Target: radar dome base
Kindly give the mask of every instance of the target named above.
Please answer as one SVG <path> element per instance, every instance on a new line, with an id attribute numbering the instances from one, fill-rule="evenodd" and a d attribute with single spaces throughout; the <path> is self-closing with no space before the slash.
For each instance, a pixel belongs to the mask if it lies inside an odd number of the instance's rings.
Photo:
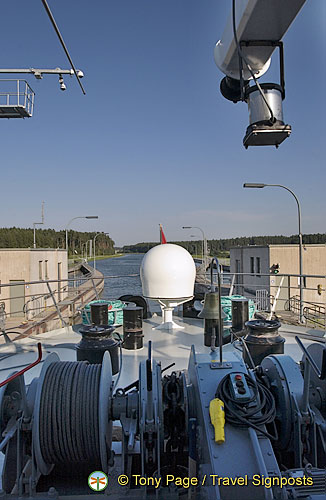
<path id="1" fill-rule="evenodd" d="M 165 299 L 157 299 L 160 305 L 162 310 L 162 323 L 158 326 L 151 328 L 154 330 L 159 330 L 170 331 L 178 329 L 184 329 L 184 327 L 178 324 L 173 321 L 173 311 L 177 306 L 182 304 L 187 301 L 191 300 L 192 296 L 187 298 L 170 300 L 169 299 L 163 300 Z"/>

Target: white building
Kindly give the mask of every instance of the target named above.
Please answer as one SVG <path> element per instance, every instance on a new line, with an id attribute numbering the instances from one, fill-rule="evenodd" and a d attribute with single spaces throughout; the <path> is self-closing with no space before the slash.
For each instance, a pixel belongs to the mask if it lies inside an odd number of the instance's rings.
<path id="1" fill-rule="evenodd" d="M 234 247 L 230 249 L 230 272 L 235 275 L 235 285 L 234 292 L 252 297 L 256 297 L 258 301 L 267 296 L 269 302 L 273 302 L 274 298 L 278 297 L 276 310 L 283 310 L 288 308 L 290 302 L 295 305 L 299 295 L 299 278 L 286 276 L 293 274 L 299 274 L 299 245 L 253 245 Z M 303 275 L 307 275 L 303 280 L 304 288 L 303 297 L 305 307 L 314 304 L 325 306 L 326 294 L 325 290 L 326 260 L 326 244 L 317 244 L 315 245 L 303 245 Z M 277 275 L 273 271 L 276 267 L 278 271 Z M 322 277 L 312 277 L 308 275 L 317 275 Z"/>

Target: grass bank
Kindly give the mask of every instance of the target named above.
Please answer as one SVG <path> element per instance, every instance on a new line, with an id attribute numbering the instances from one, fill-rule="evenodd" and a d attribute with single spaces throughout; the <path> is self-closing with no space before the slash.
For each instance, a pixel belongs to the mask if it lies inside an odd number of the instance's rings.
<path id="1" fill-rule="evenodd" d="M 217 257 L 220 264 L 225 265 L 230 265 L 230 258 L 222 257 Z M 196 254 L 191 256 L 195 259 L 202 260 L 202 254 Z M 213 257 L 211 256 L 207 256 L 207 261 L 210 263 Z"/>
<path id="2" fill-rule="evenodd" d="M 95 260 L 102 260 L 112 258 L 121 257 L 125 255 L 126 254 L 120 253 L 122 254 L 118 254 L 104 255 L 96 256 Z M 94 260 L 94 257 L 93 257 L 89 259 L 90 261 Z"/>
<path id="3" fill-rule="evenodd" d="M 121 257 L 125 255 L 126 254 L 121 253 L 119 254 L 101 255 L 95 257 L 95 260 L 102 260 L 112 258 Z M 69 266 L 72 266 L 77 263 L 82 262 L 83 259 L 79 258 L 80 259 L 70 257 L 69 260 Z M 93 260 L 94 262 L 94 257 L 90 257 L 92 258 L 88 258 L 88 262 L 91 263 Z"/>

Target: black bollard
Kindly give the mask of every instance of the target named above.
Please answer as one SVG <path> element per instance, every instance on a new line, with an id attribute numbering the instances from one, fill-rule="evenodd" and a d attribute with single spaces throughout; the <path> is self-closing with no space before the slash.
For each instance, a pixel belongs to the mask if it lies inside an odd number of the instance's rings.
<path id="1" fill-rule="evenodd" d="M 105 351 L 109 351 L 111 359 L 112 371 L 113 375 L 119 372 L 119 343 L 113 339 L 112 334 L 114 327 L 94 325 L 90 326 L 85 326 L 80 329 L 79 332 L 83 336 L 76 348 L 77 352 L 77 360 L 80 361 L 86 360 L 93 364 L 101 364 L 102 362 Z"/>
<path id="2" fill-rule="evenodd" d="M 108 325 L 108 307 L 107 303 L 93 303 L 95 304 L 91 304 L 91 323 L 94 325 Z"/>
<path id="3" fill-rule="evenodd" d="M 143 308 L 138 306 L 134 307 L 127 307 L 123 309 L 123 348 L 130 350 L 135 350 L 143 348 L 143 327 L 142 323 L 143 313 Z"/>
<path id="4" fill-rule="evenodd" d="M 245 328 L 245 324 L 249 319 L 249 303 L 248 299 L 244 298 L 235 298 L 231 300 L 232 304 L 232 329 L 236 332 L 241 331 Z"/>
<path id="5" fill-rule="evenodd" d="M 246 326 L 248 329 L 248 333 L 243 340 L 245 340 L 250 353 L 255 365 L 256 366 L 260 364 L 263 358 L 271 354 L 284 354 L 284 344 L 285 340 L 282 336 L 278 334 L 278 330 L 282 324 L 276 320 L 254 320 L 246 322 Z M 244 361 L 249 365 L 249 358 L 246 351 L 244 351 Z"/>

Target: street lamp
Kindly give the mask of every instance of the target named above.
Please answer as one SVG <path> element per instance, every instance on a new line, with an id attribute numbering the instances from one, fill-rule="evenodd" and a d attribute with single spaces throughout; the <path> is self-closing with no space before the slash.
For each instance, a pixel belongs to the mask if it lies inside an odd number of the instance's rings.
<path id="1" fill-rule="evenodd" d="M 95 270 L 96 268 L 96 256 L 95 243 L 97 236 L 102 234 L 103 235 L 105 236 L 110 234 L 109 233 L 105 233 L 101 232 L 96 234 L 93 240 L 93 245 L 94 249 L 93 247 L 94 257 L 94 262 L 93 266 Z"/>
<path id="2" fill-rule="evenodd" d="M 297 197 L 293 191 L 287 187 L 283 185 L 275 184 L 251 183 L 246 183 L 242 186 L 245 188 L 255 188 L 274 187 L 278 187 L 282 188 L 286 190 L 294 197 L 297 204 L 298 214 L 298 225 L 299 247 L 299 271 L 300 279 L 299 277 L 300 283 L 300 310 L 299 319 L 300 323 L 304 323 L 303 306 L 303 280 L 302 276 L 303 272 L 303 259 L 302 244 L 301 221 L 301 209 L 299 201 Z"/>
<path id="3" fill-rule="evenodd" d="M 87 260 L 87 251 L 88 239 L 86 242 L 82 243 L 82 260 L 88 261 Z M 85 252 L 85 260 L 84 257 L 84 248 L 86 245 Z"/>
<path id="4" fill-rule="evenodd" d="M 200 227 L 194 226 L 182 226 L 182 229 L 198 229 L 202 234 L 202 258 L 204 266 L 206 266 L 206 238 L 204 232 Z"/>
<path id="5" fill-rule="evenodd" d="M 92 216 L 88 215 L 90 216 L 78 216 L 71 219 L 66 226 L 65 230 L 66 234 L 66 243 L 67 257 L 68 255 L 68 228 L 71 223 L 72 222 L 77 219 L 98 219 L 98 216 Z"/>
<path id="6" fill-rule="evenodd" d="M 193 249 L 193 254 L 196 256 L 200 255 L 199 254 L 198 240 L 198 236 L 194 235 L 190 235 L 190 238 L 196 239 L 197 240 L 192 242 L 194 243 L 192 247 Z"/>

